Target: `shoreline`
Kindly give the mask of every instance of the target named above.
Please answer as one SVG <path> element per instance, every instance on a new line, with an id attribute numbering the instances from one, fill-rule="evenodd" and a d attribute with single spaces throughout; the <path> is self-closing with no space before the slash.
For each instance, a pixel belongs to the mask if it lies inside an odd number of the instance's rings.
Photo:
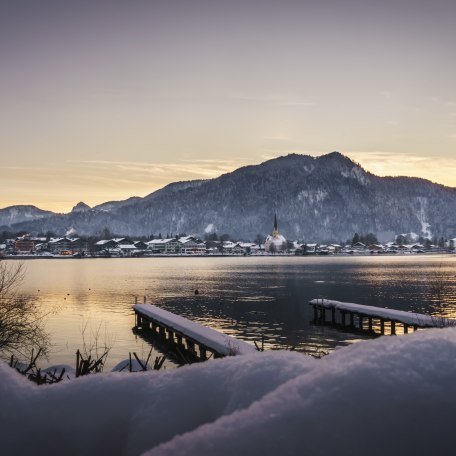
<path id="1" fill-rule="evenodd" d="M 379 254 L 375 253 L 350 253 L 320 254 L 297 255 L 293 254 L 256 255 L 230 254 L 226 255 L 218 254 L 188 255 L 190 254 L 182 255 L 171 254 L 161 255 L 135 256 L 114 256 L 110 257 L 96 256 L 89 256 L 75 257 L 70 255 L 66 256 L 57 256 L 15 255 L 0 256 L 0 260 L 86 260 L 103 259 L 107 260 L 126 259 L 145 259 L 168 258 L 257 258 L 272 258 L 279 257 L 294 258 L 317 257 L 331 258 L 334 257 L 397 257 L 422 256 L 437 255 L 456 255 L 456 251 L 438 251 L 434 252 L 412 253 L 383 253 Z"/>

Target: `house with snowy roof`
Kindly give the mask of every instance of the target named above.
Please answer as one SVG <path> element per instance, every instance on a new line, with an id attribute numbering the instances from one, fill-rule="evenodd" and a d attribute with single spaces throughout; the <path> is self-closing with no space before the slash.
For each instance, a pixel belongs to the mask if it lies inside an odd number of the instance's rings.
<path id="1" fill-rule="evenodd" d="M 96 242 L 94 246 L 96 251 L 107 250 L 108 250 L 116 248 L 118 244 L 115 240 L 111 239 L 107 240 L 107 239 L 103 240 L 100 240 Z"/>
<path id="2" fill-rule="evenodd" d="M 154 239 L 147 242 L 147 249 L 152 251 L 152 253 L 159 254 L 179 254 L 181 251 L 181 245 L 177 238 L 167 238 L 165 239 Z"/>
<path id="3" fill-rule="evenodd" d="M 192 236 L 188 236 L 184 237 L 180 237 L 178 240 L 181 246 L 181 253 L 188 254 L 197 254 L 201 255 L 206 253 L 206 247 L 205 243 Z"/>

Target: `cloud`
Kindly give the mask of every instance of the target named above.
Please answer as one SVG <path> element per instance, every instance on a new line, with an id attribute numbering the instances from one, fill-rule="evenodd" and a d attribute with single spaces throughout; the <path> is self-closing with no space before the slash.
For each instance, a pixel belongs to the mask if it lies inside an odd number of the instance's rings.
<path id="1" fill-rule="evenodd" d="M 253 96 L 238 94 L 230 96 L 230 98 L 246 102 L 275 105 L 279 106 L 302 107 L 312 107 L 316 105 L 315 101 L 300 99 L 299 97 L 275 95 L 265 96 Z"/>
<path id="2" fill-rule="evenodd" d="M 38 170 L 34 167 L 9 167 L 0 181 L 0 207 L 18 204 L 33 204 L 43 208 L 63 212 L 69 211 L 75 203 L 82 200 L 91 206 L 111 200 L 125 199 L 132 196 L 144 196 L 170 183 L 177 181 L 214 178 L 250 163 L 242 158 L 225 159 L 184 160 L 173 163 L 98 160 L 80 161 L 73 160 L 59 165 L 52 165 Z"/>
<path id="3" fill-rule="evenodd" d="M 393 94 L 392 92 L 385 90 L 380 92 L 380 95 L 388 99 L 392 98 Z"/>
<path id="4" fill-rule="evenodd" d="M 355 151 L 346 153 L 349 157 L 358 162 L 369 171 L 380 176 L 411 176 L 423 178 L 446 185 L 456 187 L 456 158 L 428 156 L 380 151 L 368 152 Z"/>

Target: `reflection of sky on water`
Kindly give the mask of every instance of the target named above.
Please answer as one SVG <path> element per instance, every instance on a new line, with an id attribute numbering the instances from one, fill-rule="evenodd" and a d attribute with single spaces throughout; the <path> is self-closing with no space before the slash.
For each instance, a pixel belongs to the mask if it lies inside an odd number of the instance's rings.
<path id="1" fill-rule="evenodd" d="M 438 309 L 432 302 L 430 285 L 439 276 L 444 277 L 448 316 L 456 316 L 456 255 L 439 256 L 355 257 L 198 258 L 59 260 L 36 260 L 27 262 L 27 275 L 23 292 L 38 297 L 37 304 L 49 314 L 47 323 L 54 345 L 50 362 L 70 362 L 81 341 L 81 328 L 86 321 L 93 330 L 101 324 L 101 333 L 114 341 L 109 362 L 113 365 L 119 360 L 127 357 L 130 351 L 147 351 L 147 344 L 131 332 L 134 322 L 131 307 L 135 294 L 141 303 L 144 295 L 150 302 L 242 339 L 260 341 L 264 335 L 267 348 L 292 347 L 307 352 L 325 351 L 359 339 L 359 335 L 342 332 L 327 326 L 314 326 L 309 323 L 312 317 L 308 303 L 311 298 L 321 297 L 378 306 L 436 314 Z"/>

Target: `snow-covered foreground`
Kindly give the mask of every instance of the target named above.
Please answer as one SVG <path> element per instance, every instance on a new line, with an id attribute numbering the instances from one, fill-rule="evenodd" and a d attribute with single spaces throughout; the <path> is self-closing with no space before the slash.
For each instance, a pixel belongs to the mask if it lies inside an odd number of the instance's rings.
<path id="1" fill-rule="evenodd" d="M 2 454 L 120 454 L 135 455 L 145 452 L 149 455 L 335 455 L 388 454 L 455 455 L 456 391 L 456 328 L 423 331 L 401 337 L 387 337 L 359 343 L 339 350 L 319 361 L 294 352 L 273 352 L 214 360 L 166 372 L 100 374 L 50 386 L 35 386 L 6 365 L 0 362 L 0 438 Z"/>

